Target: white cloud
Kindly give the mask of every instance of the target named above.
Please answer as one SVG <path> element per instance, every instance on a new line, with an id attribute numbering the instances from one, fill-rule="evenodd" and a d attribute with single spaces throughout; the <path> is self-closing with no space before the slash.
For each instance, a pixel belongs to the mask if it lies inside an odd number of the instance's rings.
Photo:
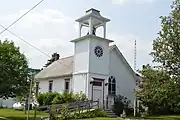
<path id="1" fill-rule="evenodd" d="M 133 69 L 134 65 L 134 53 L 135 49 L 134 44 L 136 39 L 136 60 L 137 66 L 135 67 L 140 68 L 141 66 L 141 65 L 149 63 L 151 64 L 152 59 L 150 55 L 148 54 L 151 52 L 152 48 L 152 42 L 148 41 L 146 41 L 142 40 L 139 36 L 137 36 L 130 34 L 123 34 L 123 35 L 115 33 L 110 33 L 108 37 L 113 40 L 114 40 L 114 43 L 112 44 L 116 44 L 128 62 L 131 66 Z"/>
<path id="2" fill-rule="evenodd" d="M 47 10 L 30 13 L 13 26 L 10 30 L 12 31 L 39 49 L 46 53 L 50 55 L 54 52 L 59 52 L 62 57 L 64 56 L 71 55 L 73 52 L 73 44 L 69 42 L 72 38 L 75 38 L 77 34 L 76 32 L 74 19 L 70 17 L 65 15 L 61 12 L 57 10 L 45 9 Z M 9 39 L 13 40 L 16 44 L 16 45 L 20 46 L 22 52 L 24 52 L 27 56 L 31 66 L 36 67 L 40 67 L 45 64 L 48 58 L 47 56 L 31 47 L 27 44 L 10 34 L 7 31 L 0 35 L 0 39 L 8 38 Z M 19 16 L 23 14 L 25 10 L 23 10 L 23 13 L 21 10 L 18 14 L 14 14 L 0 17 L 0 23 L 4 25 L 4 26 L 8 26 L 10 24 Z"/>
<path id="3" fill-rule="evenodd" d="M 112 0 L 113 5 L 114 4 L 118 4 L 122 5 L 131 3 L 136 4 L 140 4 L 149 2 L 148 3 L 155 1 L 156 0 Z"/>
<path id="4" fill-rule="evenodd" d="M 78 25 L 74 23 L 74 18 L 72 18 L 68 16 L 57 10 L 47 9 L 45 9 L 47 10 L 30 13 L 22 19 L 15 25 L 10 29 L 12 31 L 42 51 L 50 55 L 54 52 L 58 52 L 62 58 L 63 57 L 68 56 L 73 54 L 73 43 L 70 42 L 71 39 L 78 37 L 78 32 L 77 34 L 78 29 Z M 148 53 L 150 52 L 151 48 L 151 43 L 148 43 L 142 40 L 134 35 L 128 34 L 119 35 L 118 33 L 117 33 L 112 32 L 108 33 L 108 38 L 115 40 L 115 42 L 129 62 L 131 66 L 133 63 L 133 49 L 134 49 L 133 45 L 133 41 L 137 38 L 137 59 L 139 64 L 146 64 L 146 62 L 151 60 L 150 59 Z M 1 36 L 0 34 L 0 39 L 8 38 L 12 40 L 16 43 L 16 45 L 20 46 L 21 51 L 26 55 L 30 64 L 30 67 L 39 68 L 41 68 L 46 62 L 48 58 L 49 60 L 48 56 L 47 56 L 33 48 L 24 42 L 15 37 L 6 31 Z M 24 9 L 23 11 L 21 11 L 17 14 L 8 15 L 0 17 L 0 23 L 1 23 L 5 26 L 7 26 L 13 22 L 20 14 L 24 13 Z M 3 30 L 0 27 L 0 31 Z"/>

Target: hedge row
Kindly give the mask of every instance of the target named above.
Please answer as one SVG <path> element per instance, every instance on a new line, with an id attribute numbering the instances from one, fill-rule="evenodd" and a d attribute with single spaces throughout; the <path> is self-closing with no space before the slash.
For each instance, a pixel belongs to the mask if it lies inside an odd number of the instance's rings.
<path id="1" fill-rule="evenodd" d="M 65 91 L 62 93 L 53 92 L 47 93 L 40 93 L 37 98 L 37 100 L 39 104 L 39 106 L 49 105 L 54 104 L 60 104 L 69 102 L 73 102 L 82 100 L 86 100 L 87 98 L 85 94 L 81 92 L 79 93 L 75 93 L 67 91 Z"/>

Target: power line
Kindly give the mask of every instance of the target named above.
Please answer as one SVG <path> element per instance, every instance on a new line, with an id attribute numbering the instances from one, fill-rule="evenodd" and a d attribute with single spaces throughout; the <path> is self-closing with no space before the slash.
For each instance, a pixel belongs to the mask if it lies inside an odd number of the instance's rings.
<path id="1" fill-rule="evenodd" d="M 21 40 L 33 48 L 47 56 L 51 58 L 51 56 L 50 56 L 46 53 L 42 51 L 38 48 L 31 44 L 29 42 L 22 38 L 18 36 L 18 35 L 7 29 L 6 31 L 7 31 L 13 35 Z M 63 65 L 63 66 L 70 67 L 68 66 L 63 64 L 57 60 L 57 62 Z M 0 24 L 1 27 L 4 28 L 6 28 L 4 26 Z"/>
<path id="2" fill-rule="evenodd" d="M 16 20 L 6 28 L 2 31 L 1 30 L 0 35 L 7 30 L 13 25 L 21 19 L 31 11 L 44 1 L 45 0 L 42 0 L 39 2 L 30 9 L 25 13 L 22 15 Z"/>

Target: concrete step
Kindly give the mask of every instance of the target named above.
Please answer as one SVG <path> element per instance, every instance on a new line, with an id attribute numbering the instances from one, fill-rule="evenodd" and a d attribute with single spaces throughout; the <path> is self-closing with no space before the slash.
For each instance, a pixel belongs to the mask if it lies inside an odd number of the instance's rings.
<path id="1" fill-rule="evenodd" d="M 108 117 L 117 117 L 113 111 L 111 110 L 105 110 L 105 112 L 106 112 Z"/>

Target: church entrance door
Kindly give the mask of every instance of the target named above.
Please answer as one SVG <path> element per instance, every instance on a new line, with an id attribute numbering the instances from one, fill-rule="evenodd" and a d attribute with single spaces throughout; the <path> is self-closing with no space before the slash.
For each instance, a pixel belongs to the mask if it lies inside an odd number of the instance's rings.
<path id="1" fill-rule="evenodd" d="M 93 99 L 94 101 L 98 101 L 99 99 L 99 107 L 101 107 L 102 109 L 103 105 L 103 81 L 101 80 L 94 80 L 93 83 Z"/>

